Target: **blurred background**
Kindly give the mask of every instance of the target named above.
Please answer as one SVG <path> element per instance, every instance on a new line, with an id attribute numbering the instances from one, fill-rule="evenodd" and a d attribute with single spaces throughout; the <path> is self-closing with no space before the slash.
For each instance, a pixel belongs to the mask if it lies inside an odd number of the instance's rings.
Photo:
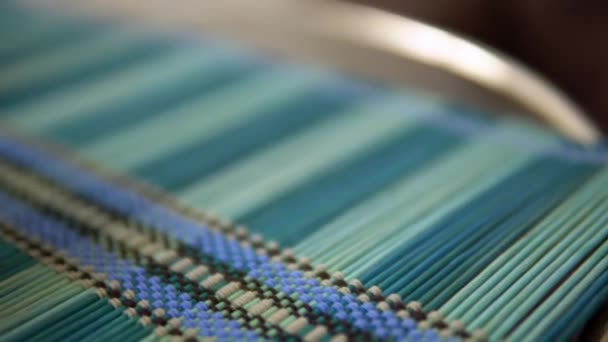
<path id="1" fill-rule="evenodd" d="M 595 159 L 584 159 L 595 149 L 576 149 L 535 126 L 507 120 L 496 122 L 477 115 L 477 103 L 464 97 L 466 92 L 493 105 L 489 113 L 510 114 L 517 111 L 487 94 L 495 88 L 474 89 L 473 82 L 432 67 L 435 53 L 487 74 L 519 91 L 530 102 L 544 100 L 499 63 L 483 63 L 483 53 L 463 53 L 469 45 L 445 44 L 413 26 L 392 26 L 389 15 L 381 22 L 358 16 L 332 16 L 322 7 L 306 8 L 315 1 L 301 0 L 297 7 L 288 0 L 249 0 L 229 8 L 230 1 L 181 0 L 178 6 L 165 0 L 99 1 L 49 0 L 48 4 L 63 3 L 66 9 L 81 6 L 98 15 L 113 13 L 131 23 L 144 17 L 173 29 L 192 27 L 234 43 L 248 43 L 266 53 L 265 57 L 207 41 L 202 49 L 185 35 L 178 41 L 158 41 L 110 30 L 87 37 L 85 25 L 57 26 L 57 41 L 39 20 L 33 26 L 4 15 L 5 22 L 18 28 L 6 35 L 19 40 L 28 29 L 49 46 L 32 45 L 32 59 L 18 58 L 20 49 L 8 46 L 6 51 L 17 51 L 2 75 L 0 85 L 13 92 L 0 93 L 1 120 L 29 135 L 64 146 L 116 173 L 159 187 L 193 210 L 215 212 L 202 215 L 210 225 L 218 225 L 215 215 L 245 224 L 248 230 L 296 251 L 287 258 L 310 270 L 308 257 L 332 271 L 346 269 L 365 280 L 415 300 L 420 294 L 433 303 L 424 309 L 440 310 L 448 300 L 459 304 L 471 323 L 477 323 L 479 312 L 496 327 L 504 316 L 510 318 L 500 335 L 517 328 L 534 313 L 529 329 L 538 321 L 558 317 L 561 324 L 546 330 L 579 329 L 600 303 L 594 295 L 561 297 L 584 277 L 582 271 L 565 283 L 583 262 L 563 262 L 570 268 L 542 285 L 546 270 L 542 265 L 559 264 L 570 254 L 582 260 L 584 254 L 567 243 L 580 240 L 579 229 L 595 229 L 583 235 L 605 245 L 605 227 L 601 222 L 584 225 L 606 213 L 590 199 L 603 202 L 608 177 L 601 183 L 586 183 L 595 168 L 571 159 L 603 163 L 608 159 L 601 145 Z M 608 49 L 604 42 L 608 32 L 608 2 L 567 0 L 504 2 L 493 0 L 350 0 L 421 20 L 484 43 L 525 62 L 572 97 L 608 133 Z M 49 166 L 49 185 L 36 179 L 38 165 L 52 162 L 52 157 L 33 163 L 27 148 L 17 154 L 9 138 L 0 152 L 17 165 L 26 164 L 32 169 L 29 181 L 45 190 L 17 184 L 40 202 L 31 212 L 54 209 L 52 196 L 41 196 L 58 188 L 74 197 L 128 223 L 172 228 L 166 219 L 148 225 L 148 216 L 155 220 L 156 207 L 137 208 L 128 201 L 124 208 L 105 193 L 81 200 L 80 193 L 105 188 L 63 175 L 60 167 Z M 537 228 L 562 230 L 545 247 L 561 246 L 541 256 L 532 243 L 502 254 L 513 244 L 537 232 Z M 393 78 L 401 78 L 422 94 L 396 100 L 393 93 L 377 93 L 385 83 L 392 87 Z M 608 329 L 605 307 L 582 333 L 580 340 L 598 340 Z M 552 214 L 580 184 L 594 194 L 559 216 Z M 282 63 L 288 52 L 304 61 L 327 60 L 327 69 L 297 69 Z M 528 266 L 540 259 L 544 263 L 513 286 L 511 259 Z M 420 66 L 388 48 L 395 47 L 419 47 Z M 466 283 L 481 286 L 474 296 L 457 296 Z M 347 35 L 318 36 L 325 24 Z M 384 49 L 372 50 L 369 36 L 383 43 L 398 41 Z M 504 270 L 489 266 L 495 256 L 510 262 Z M 589 252 L 589 261 L 606 260 L 599 248 Z M 339 76 L 352 69 L 367 82 Z M 5 169 L 7 184 L 21 169 Z M 491 297 L 509 306 L 489 305 Z M 570 232 L 561 227 L 572 216 Z M 220 227 L 227 233 L 233 229 L 231 222 Z M 538 285 L 538 291 L 524 281 L 532 279 Z M 567 309 L 567 316 L 547 316 Z M 475 308 L 480 297 L 488 307 Z M 56 46 L 62 39 L 75 45 Z M 119 242 L 127 235 L 115 234 Z"/>
<path id="2" fill-rule="evenodd" d="M 465 35 L 503 51 L 524 62 L 541 73 L 567 93 L 587 111 L 604 132 L 608 132 L 608 51 L 608 1 L 598 0 L 536 0 L 532 1 L 452 0 L 421 1 L 416 0 L 352 0 L 352 1 L 407 15 Z"/>

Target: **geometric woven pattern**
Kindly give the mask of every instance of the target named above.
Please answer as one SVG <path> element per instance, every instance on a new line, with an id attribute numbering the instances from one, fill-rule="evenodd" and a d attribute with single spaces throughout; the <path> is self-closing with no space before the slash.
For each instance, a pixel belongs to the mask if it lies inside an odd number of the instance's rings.
<path id="1" fill-rule="evenodd" d="M 1 5 L 0 80 L 0 255 L 0 333 L 3 340 L 127 340 L 212 337 L 222 340 L 292 339 L 319 340 L 359 340 L 565 339 L 574 335 L 608 297 L 608 151 L 605 146 L 583 147 L 567 142 L 555 133 L 525 121 L 491 116 L 472 108 L 411 90 L 396 89 L 309 66 L 293 65 L 215 39 L 185 40 L 178 35 L 147 34 L 126 25 L 91 23 Z"/>

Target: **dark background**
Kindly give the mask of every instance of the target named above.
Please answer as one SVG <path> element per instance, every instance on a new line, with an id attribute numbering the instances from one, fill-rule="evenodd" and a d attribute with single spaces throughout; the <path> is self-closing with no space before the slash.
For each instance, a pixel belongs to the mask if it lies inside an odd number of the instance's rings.
<path id="1" fill-rule="evenodd" d="M 557 85 L 574 99 L 604 131 L 608 133 L 608 0 L 536 0 L 514 1 L 484 0 L 351 0 L 361 3 L 404 14 L 470 37 L 499 49 L 527 64 Z"/>

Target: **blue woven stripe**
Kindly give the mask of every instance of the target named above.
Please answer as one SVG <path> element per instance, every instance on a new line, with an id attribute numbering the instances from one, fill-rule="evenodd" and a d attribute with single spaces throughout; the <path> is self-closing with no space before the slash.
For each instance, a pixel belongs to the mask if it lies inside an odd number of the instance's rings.
<path id="1" fill-rule="evenodd" d="M 0 191 L 0 205 L 3 209 L 0 213 L 0 217 L 20 231 L 30 236 L 38 238 L 42 243 L 47 244 L 58 250 L 65 251 L 66 255 L 77 259 L 81 265 L 88 265 L 93 267 L 96 272 L 106 274 L 109 280 L 115 280 L 121 282 L 121 288 L 134 291 L 137 300 L 148 300 L 152 305 L 152 309 L 161 308 L 165 310 L 169 318 L 176 318 L 183 319 L 185 328 L 199 328 L 199 336 L 214 336 L 221 340 L 256 340 L 258 337 L 255 332 L 244 329 L 237 321 L 225 319 L 221 313 L 209 314 L 207 305 L 202 302 L 194 303 L 193 299 L 186 293 L 178 293 L 174 286 L 165 284 L 157 277 L 147 275 L 144 269 L 135 265 L 85 238 L 75 233 L 62 223 L 41 215 L 35 210 L 12 199 Z"/>
<path id="2" fill-rule="evenodd" d="M 35 171 L 61 184 L 81 196 L 112 210 L 128 216 L 146 225 L 154 227 L 164 232 L 169 232 L 177 239 L 221 261 L 226 262 L 238 269 L 246 271 L 248 275 L 286 294 L 296 296 L 305 303 L 337 318 L 351 322 L 354 326 L 377 337 L 386 337 L 403 338 L 411 333 L 418 334 L 415 330 L 416 323 L 410 319 L 400 319 L 392 311 L 381 311 L 370 302 L 363 304 L 351 295 L 342 294 L 334 288 L 323 286 L 318 280 L 305 277 L 303 272 L 289 270 L 285 264 L 271 262 L 267 256 L 259 255 L 252 249 L 240 245 L 237 241 L 229 239 L 217 232 L 212 231 L 204 225 L 190 220 L 132 193 L 108 183 L 39 151 L 34 150 L 6 137 L 0 137 L 0 154 L 6 159 Z M 425 331 L 426 338 L 439 338 L 434 330 Z M 214 241 L 213 246 L 205 247 L 205 241 Z"/>

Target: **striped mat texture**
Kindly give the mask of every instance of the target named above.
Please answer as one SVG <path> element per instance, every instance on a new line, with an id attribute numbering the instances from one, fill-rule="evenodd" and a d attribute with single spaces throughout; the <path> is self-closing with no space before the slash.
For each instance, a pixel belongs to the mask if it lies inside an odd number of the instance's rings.
<path id="1" fill-rule="evenodd" d="M 576 334 L 608 297 L 608 147 L 584 148 L 568 142 L 554 132 L 519 119 L 489 115 L 461 104 L 410 89 L 399 89 L 311 66 L 293 64 L 216 39 L 161 33 L 115 23 L 99 23 L 18 9 L 5 4 L 0 6 L 0 341 L 185 340 L 213 337 L 219 340 L 293 340 L 320 341 L 372 340 L 437 341 L 482 340 L 567 340 Z"/>

